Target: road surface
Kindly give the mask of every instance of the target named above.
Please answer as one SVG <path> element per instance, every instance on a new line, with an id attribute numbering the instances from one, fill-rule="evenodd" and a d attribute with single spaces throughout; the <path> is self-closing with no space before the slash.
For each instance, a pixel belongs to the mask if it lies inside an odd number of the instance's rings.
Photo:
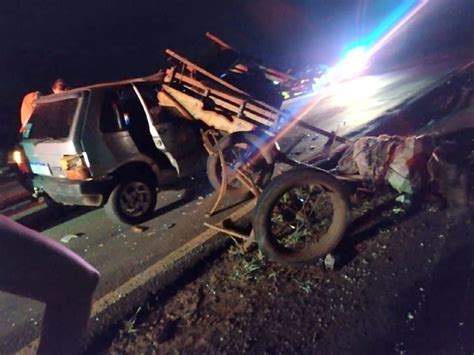
<path id="1" fill-rule="evenodd" d="M 158 195 L 159 205 L 155 217 L 143 225 L 147 229 L 142 232 L 118 226 L 109 221 L 102 209 L 76 209 L 68 213 L 56 213 L 41 204 L 13 216 L 19 222 L 43 232 L 49 237 L 59 240 L 68 235 L 72 235 L 66 245 L 94 265 L 101 273 L 101 279 L 95 298 L 102 301 L 103 308 L 107 308 L 106 295 L 110 295 L 135 277 L 147 277 L 144 272 L 169 256 L 175 250 L 193 241 L 207 229 L 202 224 L 206 219 L 205 213 L 211 208 L 214 199 L 211 189 L 205 179 L 198 178 L 184 182 L 182 187 L 175 190 L 162 192 Z M 285 103 L 284 108 L 296 114 L 317 102 L 304 116 L 303 120 L 326 130 L 335 131 L 342 135 L 348 135 L 370 125 L 375 119 L 409 99 L 425 91 L 463 63 L 454 61 L 423 68 L 419 67 L 385 74 L 363 76 L 329 88 L 325 92 L 296 98 Z M 0 353 L 10 353 L 24 347 L 36 338 L 39 333 L 43 304 L 0 292 Z M 239 209 L 242 205 L 227 210 L 212 220 L 216 222 Z M 300 128 L 289 132 L 289 137 L 301 135 Z M 303 132 L 311 139 L 320 139 L 310 132 Z M 103 321 L 96 316 L 91 323 Z M 144 281 L 130 287 L 142 287 Z M 121 297 L 117 290 L 115 297 Z M 161 285 L 154 285 L 155 290 Z"/>

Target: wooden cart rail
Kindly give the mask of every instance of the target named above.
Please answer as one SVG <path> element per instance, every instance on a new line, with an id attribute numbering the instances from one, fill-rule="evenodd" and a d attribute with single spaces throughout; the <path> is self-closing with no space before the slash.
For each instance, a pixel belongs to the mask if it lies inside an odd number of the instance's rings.
<path id="1" fill-rule="evenodd" d="M 296 80 L 296 78 L 292 76 L 287 73 L 282 72 L 273 68 L 268 67 L 258 63 L 258 68 L 262 71 L 267 79 L 281 83 L 283 83 Z M 213 34 L 208 31 L 205 36 L 223 49 L 231 50 L 237 53 L 238 51 L 230 45 L 220 38 Z M 239 71 L 242 64 L 237 64 L 232 70 Z"/>
<path id="2" fill-rule="evenodd" d="M 179 65 L 167 70 L 159 97 L 160 105 L 176 107 L 185 118 L 194 117 L 203 121 L 211 127 L 230 133 L 241 131 L 249 131 L 259 128 L 270 133 L 270 128 L 286 116 L 283 112 L 263 102 L 253 99 L 250 95 L 216 76 L 172 51 L 167 49 L 166 53 L 178 61 Z M 205 79 L 205 83 L 201 80 L 196 80 L 195 73 L 200 73 Z"/>
<path id="3" fill-rule="evenodd" d="M 191 117 L 201 120 L 211 127 L 230 133 L 241 131 L 249 131 L 259 128 L 272 135 L 281 124 L 287 122 L 289 118 L 288 114 L 263 102 L 254 99 L 246 92 L 225 81 L 167 48 L 166 53 L 178 62 L 177 66 L 167 69 L 163 84 L 163 88 L 159 95 L 160 104 L 177 108 L 186 119 Z M 326 137 L 331 143 L 335 141 L 343 143 L 348 141 L 344 138 L 339 136 L 334 132 L 329 132 L 303 121 L 297 120 L 296 125 Z M 196 72 L 205 78 L 205 82 L 196 79 Z"/>

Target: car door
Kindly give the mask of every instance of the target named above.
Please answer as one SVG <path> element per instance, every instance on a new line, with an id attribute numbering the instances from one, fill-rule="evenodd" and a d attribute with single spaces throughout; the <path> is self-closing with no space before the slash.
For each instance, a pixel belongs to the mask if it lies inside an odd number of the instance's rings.
<path id="1" fill-rule="evenodd" d="M 115 170 L 119 167 L 131 161 L 144 160 L 151 160 L 141 153 L 137 146 L 128 129 L 125 115 L 119 98 L 120 87 L 109 87 L 111 88 L 96 89 L 91 92 L 92 99 L 83 129 L 81 142 L 90 162 L 90 169 L 93 176 L 105 175 Z"/>
<path id="2" fill-rule="evenodd" d="M 150 126 L 150 131 L 153 137 L 156 147 L 165 153 L 177 170 L 180 175 L 186 175 L 195 171 L 199 161 L 203 154 L 201 139 L 197 127 L 190 122 L 184 119 L 175 113 L 161 108 L 158 103 L 155 91 L 151 83 L 133 85 L 147 114 L 148 122 Z"/>

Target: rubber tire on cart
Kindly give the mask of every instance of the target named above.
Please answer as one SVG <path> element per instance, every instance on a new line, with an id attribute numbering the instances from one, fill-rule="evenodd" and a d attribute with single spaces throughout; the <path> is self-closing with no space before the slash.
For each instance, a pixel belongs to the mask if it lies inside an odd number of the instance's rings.
<path id="1" fill-rule="evenodd" d="M 274 169 L 274 156 L 272 150 L 273 146 L 267 146 L 265 140 L 252 133 L 244 132 L 237 132 L 223 137 L 218 143 L 223 152 L 228 148 L 241 143 L 249 144 L 258 150 L 260 155 L 263 157 L 265 166 L 258 176 L 257 186 L 261 187 L 265 187 L 271 179 Z M 220 166 L 219 154 L 215 153 L 216 154 L 210 154 L 207 160 L 207 175 L 211 184 L 216 191 L 219 191 L 221 185 Z M 232 197 L 240 197 L 250 192 L 245 186 L 235 187 L 228 184 L 226 195 Z"/>
<path id="2" fill-rule="evenodd" d="M 350 221 L 350 202 L 343 185 L 333 176 L 327 172 L 316 168 L 306 167 L 299 167 L 286 172 L 272 180 L 259 197 L 255 211 L 253 222 L 253 226 L 259 248 L 266 256 L 284 265 L 304 265 L 314 263 L 318 258 L 331 252 L 339 243 L 343 236 Z M 321 238 L 321 242 L 300 250 L 292 250 L 280 244 L 271 233 L 271 215 L 273 208 L 286 191 L 306 185 L 320 185 L 326 191 L 333 192 L 330 196 L 333 207 L 333 214 L 331 223 L 326 233 Z"/>
<path id="3" fill-rule="evenodd" d="M 152 179 L 145 176 L 131 176 L 123 179 L 116 185 L 109 197 L 104 207 L 107 215 L 112 221 L 123 224 L 136 225 L 150 219 L 155 209 L 157 201 L 157 188 L 156 184 Z M 127 211 L 124 205 L 126 202 L 124 198 L 126 193 L 134 193 L 133 189 L 137 194 L 137 189 L 148 198 L 148 200 L 142 213 L 131 213 Z M 135 200 L 136 204 L 139 201 Z"/>

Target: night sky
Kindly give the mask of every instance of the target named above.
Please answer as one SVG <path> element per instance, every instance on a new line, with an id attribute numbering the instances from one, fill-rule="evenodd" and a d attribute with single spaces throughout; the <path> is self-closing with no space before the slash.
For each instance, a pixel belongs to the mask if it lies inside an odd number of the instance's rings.
<path id="1" fill-rule="evenodd" d="M 99 0 L 93 1 L 19 0 L 2 2 L 0 6 L 0 35 L 2 47 L 0 54 L 0 145 L 11 144 L 18 121 L 19 106 L 24 93 L 37 90 L 48 94 L 50 84 L 55 78 L 62 77 L 74 86 L 150 74 L 167 65 L 163 50 L 168 47 L 192 57 L 204 42 L 205 31 L 211 31 L 237 47 L 252 53 L 264 60 L 283 69 L 309 63 L 335 63 L 346 46 L 371 32 L 402 0 L 174 0 L 170 1 L 150 0 Z M 457 0 L 447 1 L 435 0 L 420 18 L 417 33 L 405 33 L 389 47 L 394 52 L 415 54 L 414 47 L 422 53 L 455 44 L 473 46 L 472 23 L 474 16 L 474 0 Z"/>

